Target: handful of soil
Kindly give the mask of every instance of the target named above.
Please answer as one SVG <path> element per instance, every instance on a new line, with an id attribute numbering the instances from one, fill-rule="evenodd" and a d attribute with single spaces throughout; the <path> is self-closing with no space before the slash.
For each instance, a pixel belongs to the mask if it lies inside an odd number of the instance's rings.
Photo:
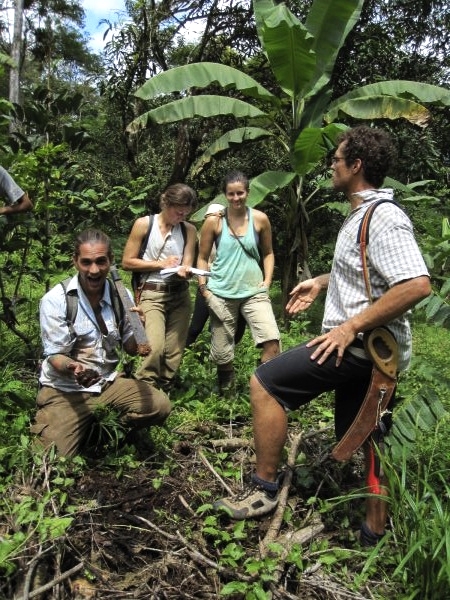
<path id="1" fill-rule="evenodd" d="M 98 382 L 101 377 L 99 373 L 94 369 L 86 369 L 76 375 L 77 382 L 84 387 L 88 387 Z"/>

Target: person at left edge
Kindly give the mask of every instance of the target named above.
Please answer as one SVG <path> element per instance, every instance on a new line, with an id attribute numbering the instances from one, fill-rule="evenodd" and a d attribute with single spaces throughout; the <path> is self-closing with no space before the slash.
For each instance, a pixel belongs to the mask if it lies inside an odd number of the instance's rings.
<path id="1" fill-rule="evenodd" d="M 121 420 L 130 427 L 131 434 L 145 427 L 162 424 L 170 413 L 171 405 L 166 394 L 145 382 L 120 376 L 116 369 L 118 362 L 117 351 L 121 345 L 129 355 L 136 355 L 137 347 L 130 324 L 126 318 L 122 328 L 117 322 L 112 304 L 110 282 L 107 278 L 113 258 L 109 236 L 98 230 L 93 229 L 80 232 L 75 242 L 73 262 L 77 272 L 67 286 L 67 291 L 78 295 L 78 307 L 72 328 L 66 319 L 66 291 L 59 283 L 43 296 L 40 305 L 40 325 L 45 358 L 42 366 L 40 378 L 40 389 L 37 396 L 37 411 L 31 431 L 39 436 L 45 448 L 55 443 L 58 454 L 66 456 L 74 456 L 83 450 L 95 418 L 95 410 L 100 405 L 112 407 L 119 412 Z"/>
<path id="2" fill-rule="evenodd" d="M 141 245 L 145 238 L 149 225 L 149 216 L 141 217 L 135 221 L 124 249 L 122 263 L 124 269 L 141 273 L 142 281 L 139 304 L 145 314 L 147 336 L 152 349 L 150 354 L 144 358 L 135 376 L 167 391 L 171 389 L 174 376 L 180 364 L 185 345 L 190 320 L 191 304 L 188 281 L 191 276 L 190 268 L 194 262 L 197 235 L 196 228 L 185 220 L 197 204 L 196 192 L 187 185 L 179 183 L 169 186 L 160 196 L 160 212 L 154 216 L 149 238 L 144 254 L 139 258 Z M 161 276 L 161 269 L 179 267 L 176 273 L 167 277 Z"/>
<path id="3" fill-rule="evenodd" d="M 6 204 L 4 206 L 0 206 L 0 215 L 8 216 L 12 214 L 26 212 L 32 210 L 33 205 L 27 193 L 22 190 L 16 183 L 7 170 L 0 166 L 0 196 L 6 200 Z"/>

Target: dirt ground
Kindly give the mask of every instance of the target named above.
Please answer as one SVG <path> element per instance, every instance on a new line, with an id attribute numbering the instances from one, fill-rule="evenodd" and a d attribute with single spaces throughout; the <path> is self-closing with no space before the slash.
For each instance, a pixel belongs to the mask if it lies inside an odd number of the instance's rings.
<path id="1" fill-rule="evenodd" d="M 261 576 L 243 568 L 243 558 L 223 560 L 228 537 L 247 558 L 260 559 L 262 542 L 273 524 L 274 516 L 249 521 L 240 536 L 236 536 L 236 524 L 225 515 L 217 516 L 210 508 L 200 509 L 227 493 L 211 460 L 218 453 L 226 453 L 225 465 L 233 465 L 242 471 L 243 480 L 249 476 L 252 468 L 253 452 L 247 431 L 235 430 L 233 442 L 216 431 L 214 446 L 199 443 L 199 432 L 189 431 L 172 449 L 157 448 L 134 468 L 124 468 L 122 472 L 95 461 L 77 479 L 70 496 L 70 504 L 78 506 L 75 519 L 66 536 L 37 560 L 28 596 L 21 596 L 18 581 L 14 598 L 36 598 L 40 600 L 127 599 L 210 599 L 224 597 L 219 594 L 224 585 L 234 582 L 241 587 L 227 598 L 253 598 L 244 594 Z M 303 544 L 304 563 L 308 565 L 302 573 L 293 565 L 280 560 L 272 581 L 262 584 L 269 598 L 313 600 L 318 599 L 365 598 L 366 596 L 351 592 L 324 572 L 320 564 L 307 558 L 312 540 L 322 539 L 332 545 L 351 547 L 357 545 L 354 528 L 359 527 L 358 507 L 352 518 L 351 505 L 345 508 L 345 518 L 355 521 L 343 531 L 337 522 L 339 515 L 323 520 L 314 506 L 308 505 L 303 496 L 335 494 L 362 482 L 358 459 L 343 469 L 326 458 L 326 441 L 313 434 L 301 442 L 298 451 L 313 457 L 307 468 L 294 469 L 287 505 L 292 518 L 281 523 L 276 539 L 283 544 L 294 534 L 305 531 L 306 538 Z M 227 476 L 224 470 L 223 481 L 236 493 L 241 483 Z M 51 583 L 51 590 L 39 593 L 45 585 Z M 309 490 L 297 483 L 302 477 Z M 31 576 L 30 567 L 27 572 L 20 577 Z"/>

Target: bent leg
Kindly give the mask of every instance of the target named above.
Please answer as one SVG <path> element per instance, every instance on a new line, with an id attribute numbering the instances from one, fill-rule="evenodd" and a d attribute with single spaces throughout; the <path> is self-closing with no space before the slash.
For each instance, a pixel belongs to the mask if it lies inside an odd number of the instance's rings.
<path id="1" fill-rule="evenodd" d="M 276 481 L 279 464 L 287 436 L 287 417 L 285 409 L 265 390 L 254 374 L 250 381 L 250 395 L 253 418 L 253 429 L 256 457 L 256 475 L 263 480 L 272 482 Z"/>
<path id="2" fill-rule="evenodd" d="M 257 347 L 262 347 L 261 363 L 264 363 L 278 355 L 280 352 L 280 334 L 273 311 L 270 299 L 265 291 L 245 300 L 241 305 L 241 312 L 249 326 L 254 342 Z"/>
<path id="3" fill-rule="evenodd" d="M 44 447 L 48 447 L 54 443 L 59 455 L 71 457 L 78 454 L 89 434 L 90 429 L 95 420 L 93 405 L 90 401 L 91 394 L 85 393 L 69 393 L 45 386 L 39 390 L 37 397 L 37 412 L 31 428 L 31 432 L 38 435 Z"/>
<path id="4" fill-rule="evenodd" d="M 133 427 L 147 427 L 153 425 L 162 425 L 171 411 L 171 404 L 167 395 L 147 382 L 141 380 L 119 377 L 98 397 L 101 404 L 110 406 L 118 410 L 121 414 L 125 423 Z"/>

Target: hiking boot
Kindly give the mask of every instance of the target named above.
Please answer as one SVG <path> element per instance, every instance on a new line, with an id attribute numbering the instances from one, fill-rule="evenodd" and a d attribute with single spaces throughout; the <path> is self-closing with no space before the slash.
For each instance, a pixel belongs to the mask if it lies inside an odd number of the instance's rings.
<path id="1" fill-rule="evenodd" d="M 278 503 L 278 491 L 270 492 L 266 490 L 261 486 L 253 482 L 239 494 L 231 498 L 223 498 L 213 503 L 213 510 L 226 512 L 232 519 L 241 520 L 248 518 L 261 516 L 269 513 L 274 510 Z"/>

